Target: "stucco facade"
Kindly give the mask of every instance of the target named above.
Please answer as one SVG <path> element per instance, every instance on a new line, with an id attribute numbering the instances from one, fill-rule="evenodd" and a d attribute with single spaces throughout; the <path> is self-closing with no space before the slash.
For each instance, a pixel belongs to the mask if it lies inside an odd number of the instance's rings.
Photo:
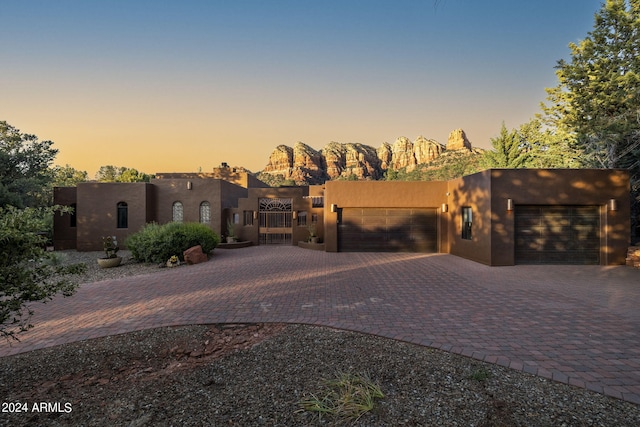
<path id="1" fill-rule="evenodd" d="M 232 222 L 236 238 L 256 244 L 297 244 L 308 239 L 312 229 L 320 238 L 326 251 L 410 251 L 449 253 L 489 265 L 497 266 L 521 263 L 569 263 L 624 264 L 630 233 L 630 193 L 628 173 L 623 170 L 515 169 L 493 169 L 449 181 L 416 182 L 380 181 L 329 181 L 319 186 L 271 188 L 249 176 L 232 171 L 226 174 L 161 174 L 149 183 L 116 184 L 84 183 L 74 188 L 59 188 L 55 190 L 56 203 L 77 207 L 75 216 L 57 217 L 55 223 L 55 247 L 83 250 L 100 250 L 101 235 L 116 235 L 120 242 L 148 222 L 166 223 L 174 220 L 204 222 L 221 235 L 228 235 L 227 220 Z M 120 224 L 124 205 L 127 209 L 127 225 Z"/>

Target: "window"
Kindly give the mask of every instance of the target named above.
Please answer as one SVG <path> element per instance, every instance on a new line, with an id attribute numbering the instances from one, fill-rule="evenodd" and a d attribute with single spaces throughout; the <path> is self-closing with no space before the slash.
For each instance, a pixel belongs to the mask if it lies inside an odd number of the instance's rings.
<path id="1" fill-rule="evenodd" d="M 126 202 L 119 202 L 117 205 L 117 228 L 128 228 L 128 206 Z"/>
<path id="2" fill-rule="evenodd" d="M 172 220 L 175 222 L 182 222 L 183 220 L 183 205 L 181 202 L 177 201 L 173 203 L 172 210 Z"/>
<path id="3" fill-rule="evenodd" d="M 297 213 L 297 225 L 300 226 L 306 226 L 307 224 L 307 212 L 305 211 L 301 211 Z"/>
<path id="4" fill-rule="evenodd" d="M 200 205 L 200 223 L 204 223 L 207 224 L 211 222 L 211 210 L 210 203 L 206 201 L 203 201 Z"/>
<path id="5" fill-rule="evenodd" d="M 471 240 L 472 238 L 472 207 L 462 207 L 462 239 Z"/>
<path id="6" fill-rule="evenodd" d="M 74 229 L 77 225 L 77 204 L 73 203 L 75 204 L 71 204 L 72 211 L 69 216 L 69 226 Z"/>
<path id="7" fill-rule="evenodd" d="M 240 214 L 238 213 L 233 213 L 233 223 L 235 224 L 239 224 L 240 222 Z"/>
<path id="8" fill-rule="evenodd" d="M 244 225 L 247 226 L 251 226 L 253 225 L 254 211 L 244 211 L 244 215 L 243 213 L 244 219 Z"/>
<path id="9" fill-rule="evenodd" d="M 317 213 L 313 213 L 311 217 L 312 221 L 313 224 L 317 224 L 318 222 L 318 215 Z"/>

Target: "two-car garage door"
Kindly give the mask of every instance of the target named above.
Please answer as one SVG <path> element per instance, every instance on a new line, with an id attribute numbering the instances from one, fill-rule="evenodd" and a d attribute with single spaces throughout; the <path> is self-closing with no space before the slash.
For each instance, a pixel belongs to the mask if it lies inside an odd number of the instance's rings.
<path id="1" fill-rule="evenodd" d="M 515 264 L 600 264 L 600 215 L 599 206 L 527 206 L 517 205 L 515 211 Z"/>
<path id="2" fill-rule="evenodd" d="M 373 251 L 377 252 L 390 251 L 437 252 L 437 213 L 435 209 L 367 208 L 345 208 L 340 210 L 339 217 L 339 250 L 344 252 L 361 251 Z"/>

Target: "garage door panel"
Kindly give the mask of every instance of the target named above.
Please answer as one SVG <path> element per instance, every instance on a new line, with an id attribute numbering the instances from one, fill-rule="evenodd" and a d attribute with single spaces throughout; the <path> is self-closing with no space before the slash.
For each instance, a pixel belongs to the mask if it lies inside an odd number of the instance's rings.
<path id="1" fill-rule="evenodd" d="M 517 264 L 599 264 L 600 244 L 600 218 L 598 206 L 517 206 L 515 214 L 515 258 Z"/>
<path id="2" fill-rule="evenodd" d="M 339 251 L 404 251 L 437 252 L 437 215 L 435 209 L 398 209 L 362 208 L 342 208 L 341 213 L 341 220 L 339 226 Z"/>

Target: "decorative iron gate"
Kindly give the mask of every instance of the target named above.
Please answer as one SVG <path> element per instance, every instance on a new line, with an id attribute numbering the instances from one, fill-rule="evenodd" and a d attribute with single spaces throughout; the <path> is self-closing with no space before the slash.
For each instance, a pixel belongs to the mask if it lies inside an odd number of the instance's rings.
<path id="1" fill-rule="evenodd" d="M 261 198 L 259 201 L 259 226 L 260 244 L 292 244 L 292 198 Z"/>

